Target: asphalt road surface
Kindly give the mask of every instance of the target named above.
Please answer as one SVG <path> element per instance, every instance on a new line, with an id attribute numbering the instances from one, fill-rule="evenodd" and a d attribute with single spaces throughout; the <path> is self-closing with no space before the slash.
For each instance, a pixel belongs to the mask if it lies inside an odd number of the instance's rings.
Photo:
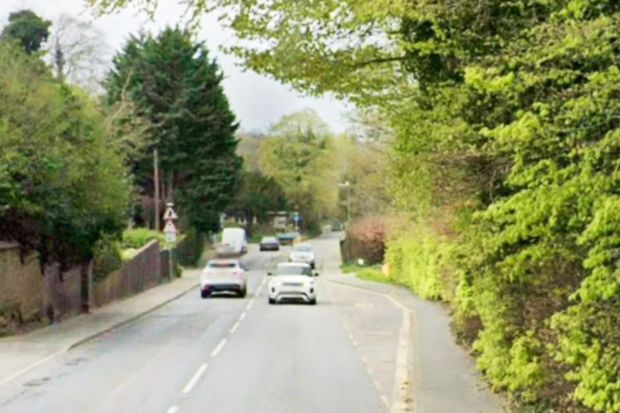
<path id="1" fill-rule="evenodd" d="M 229 297 L 200 298 L 198 289 L 131 323 L 113 330 L 38 367 L 0 388 L 0 412 L 20 413 L 45 412 L 153 412 L 159 413 L 192 412 L 244 413 L 387 412 L 396 404 L 394 387 L 401 313 L 397 308 L 377 301 L 382 298 L 331 285 L 319 276 L 318 305 L 267 305 L 265 267 L 276 253 L 260 253 L 253 249 L 243 260 L 250 267 L 248 296 L 244 299 Z M 324 256 L 324 269 L 335 268 L 338 263 L 330 262 L 333 252 Z M 371 318 L 377 308 L 384 308 L 380 320 Z M 338 245 L 332 241 L 329 248 Z M 368 313 L 368 319 L 359 316 Z"/>

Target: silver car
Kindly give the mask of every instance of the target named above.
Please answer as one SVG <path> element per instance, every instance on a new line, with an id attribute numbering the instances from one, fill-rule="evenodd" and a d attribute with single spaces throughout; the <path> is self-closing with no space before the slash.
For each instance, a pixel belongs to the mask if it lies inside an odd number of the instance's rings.
<path id="1" fill-rule="evenodd" d="M 239 260 L 233 259 L 215 259 L 209 261 L 203 270 L 200 276 L 200 292 L 202 298 L 208 298 L 211 294 L 221 292 L 232 292 L 237 293 L 240 297 L 245 297 L 247 292 L 247 279 L 246 270 Z"/>

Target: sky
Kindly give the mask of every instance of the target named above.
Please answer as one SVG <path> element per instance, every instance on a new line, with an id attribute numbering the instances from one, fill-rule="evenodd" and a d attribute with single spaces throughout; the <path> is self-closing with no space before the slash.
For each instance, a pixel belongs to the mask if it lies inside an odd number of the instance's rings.
<path id="1" fill-rule="evenodd" d="M 236 59 L 223 53 L 218 49 L 222 45 L 231 43 L 233 36 L 219 24 L 213 16 L 206 16 L 202 19 L 198 39 L 205 41 L 212 55 L 216 58 L 224 73 L 225 77 L 223 84 L 232 108 L 241 123 L 240 129 L 244 131 L 265 131 L 283 115 L 307 108 L 314 109 L 335 133 L 339 133 L 347 129 L 346 113 L 348 109 L 344 104 L 331 97 L 315 98 L 305 96 L 274 80 L 251 71 L 244 71 Z M 134 9 L 126 9 L 119 13 L 95 18 L 85 5 L 84 0 L 0 0 L 0 27 L 5 25 L 11 12 L 29 8 L 41 16 L 52 21 L 62 14 L 69 14 L 82 20 L 92 21 L 93 25 L 103 33 L 105 43 L 109 46 L 110 55 L 120 49 L 130 34 L 143 30 L 155 33 L 167 25 L 174 25 L 183 21 L 184 8 L 178 4 L 178 0 L 160 0 L 160 5 L 153 19 Z"/>

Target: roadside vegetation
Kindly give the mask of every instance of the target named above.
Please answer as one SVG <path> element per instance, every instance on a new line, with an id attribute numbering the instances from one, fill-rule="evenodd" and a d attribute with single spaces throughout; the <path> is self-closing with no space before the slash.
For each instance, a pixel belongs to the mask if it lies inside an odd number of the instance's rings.
<path id="1" fill-rule="evenodd" d="M 341 2 L 261 1 L 240 2 L 234 0 L 188 1 L 195 15 L 221 5 L 223 23 L 228 23 L 240 39 L 230 51 L 244 60 L 247 66 L 312 94 L 331 92 L 358 105 L 362 113 L 372 113 L 390 130 L 385 168 L 381 173 L 389 199 L 389 224 L 386 257 L 390 270 L 421 296 L 449 302 L 454 312 L 454 328 L 460 340 L 476 354 L 478 368 L 495 389 L 507 391 L 516 405 L 535 411 L 620 413 L 620 290 L 617 255 L 620 239 L 618 185 L 620 51 L 617 34 L 620 30 L 620 3 L 611 0 L 515 1 L 462 1 L 346 0 Z M 130 0 L 90 0 L 93 5 L 107 11 L 139 2 Z M 341 199 L 359 194 L 354 181 L 340 195 Z M 366 214 L 348 207 L 353 218 Z"/>

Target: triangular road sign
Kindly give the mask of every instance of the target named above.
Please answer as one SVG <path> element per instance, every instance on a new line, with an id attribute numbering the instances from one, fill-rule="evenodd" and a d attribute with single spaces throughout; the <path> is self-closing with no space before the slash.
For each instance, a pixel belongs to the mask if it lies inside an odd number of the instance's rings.
<path id="1" fill-rule="evenodd" d="M 172 221 L 168 221 L 165 225 L 163 231 L 165 233 L 172 233 L 176 234 L 177 233 L 177 229 Z"/>
<path id="2" fill-rule="evenodd" d="M 178 219 L 178 217 L 174 210 L 170 207 L 165 211 L 163 218 L 166 221 L 170 221 Z"/>

